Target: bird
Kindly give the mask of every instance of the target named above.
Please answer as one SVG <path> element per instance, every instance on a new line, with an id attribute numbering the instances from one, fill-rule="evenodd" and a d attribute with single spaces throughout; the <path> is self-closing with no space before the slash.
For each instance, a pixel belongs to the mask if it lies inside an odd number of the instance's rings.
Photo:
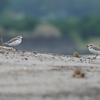
<path id="1" fill-rule="evenodd" d="M 87 46 L 90 52 L 94 54 L 97 54 L 95 55 L 97 56 L 93 57 L 95 60 L 100 53 L 100 47 L 97 46 L 93 44 L 88 44 L 88 46 Z"/>
<path id="2" fill-rule="evenodd" d="M 22 36 L 18 36 L 14 38 L 13 38 L 7 42 L 3 44 L 14 47 L 18 45 L 22 42 Z"/>

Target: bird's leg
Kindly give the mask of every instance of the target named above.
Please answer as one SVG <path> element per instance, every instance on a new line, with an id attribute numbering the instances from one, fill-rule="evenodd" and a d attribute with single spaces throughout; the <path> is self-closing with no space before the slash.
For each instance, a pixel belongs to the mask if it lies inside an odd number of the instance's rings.
<path id="1" fill-rule="evenodd" d="M 92 58 L 95 59 L 96 59 L 98 55 L 97 53 L 95 57 Z"/>
<path id="2" fill-rule="evenodd" d="M 96 58 L 98 55 L 97 53 Z"/>
<path id="3" fill-rule="evenodd" d="M 0 29 L 0 40 L 2 44 L 3 47 L 4 45 L 4 44 L 2 36 L 2 31 Z"/>
<path id="4" fill-rule="evenodd" d="M 13 50 L 17 50 L 16 49 L 13 45 L 12 48 Z"/>
<path id="5" fill-rule="evenodd" d="M 16 52 L 17 51 L 19 50 L 15 48 L 15 46 L 13 46 L 13 50 L 14 48 Z"/>
<path id="6" fill-rule="evenodd" d="M 14 45 L 12 48 L 13 53 L 14 51 L 14 54 L 17 50 Z"/>

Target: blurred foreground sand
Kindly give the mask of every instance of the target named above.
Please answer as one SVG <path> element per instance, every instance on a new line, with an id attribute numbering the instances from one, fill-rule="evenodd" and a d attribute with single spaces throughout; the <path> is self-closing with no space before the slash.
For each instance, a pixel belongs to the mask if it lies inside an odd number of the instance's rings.
<path id="1" fill-rule="evenodd" d="M 0 100 L 29 100 L 56 100 L 100 100 L 100 94 L 99 96 L 100 90 L 100 59 L 93 60 L 87 59 L 87 55 L 80 58 L 76 58 L 69 55 L 59 55 L 42 53 L 23 51 L 17 50 L 19 51 L 13 52 L 8 52 L 8 51 L 0 53 Z M 75 69 L 80 69 L 85 73 L 86 77 L 84 78 L 76 78 L 72 76 Z"/>

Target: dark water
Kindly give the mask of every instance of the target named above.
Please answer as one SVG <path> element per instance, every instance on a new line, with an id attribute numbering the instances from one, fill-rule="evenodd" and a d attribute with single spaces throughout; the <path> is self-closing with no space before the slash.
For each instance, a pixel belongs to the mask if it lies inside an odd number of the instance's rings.
<path id="1" fill-rule="evenodd" d="M 35 51 L 40 52 L 52 53 L 61 54 L 73 54 L 73 52 L 76 52 L 74 51 L 81 53 L 87 53 L 87 51 L 80 51 L 76 43 L 72 38 L 63 37 L 61 38 L 47 38 L 49 39 L 45 38 L 24 38 L 21 44 L 15 47 L 15 48 L 23 50 Z M 5 41 L 7 41 L 12 38 L 5 38 Z"/>

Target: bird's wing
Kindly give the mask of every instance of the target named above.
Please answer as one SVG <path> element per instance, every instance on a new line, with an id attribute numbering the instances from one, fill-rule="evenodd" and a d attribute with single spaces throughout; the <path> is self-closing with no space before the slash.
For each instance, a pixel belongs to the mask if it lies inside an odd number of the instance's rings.
<path id="1" fill-rule="evenodd" d="M 8 43 L 12 43 L 12 42 L 17 40 L 16 36 L 15 38 L 12 39 L 7 42 Z"/>
<path id="2" fill-rule="evenodd" d="M 97 46 L 93 47 L 92 48 L 99 51 L 100 51 L 100 48 Z"/>

